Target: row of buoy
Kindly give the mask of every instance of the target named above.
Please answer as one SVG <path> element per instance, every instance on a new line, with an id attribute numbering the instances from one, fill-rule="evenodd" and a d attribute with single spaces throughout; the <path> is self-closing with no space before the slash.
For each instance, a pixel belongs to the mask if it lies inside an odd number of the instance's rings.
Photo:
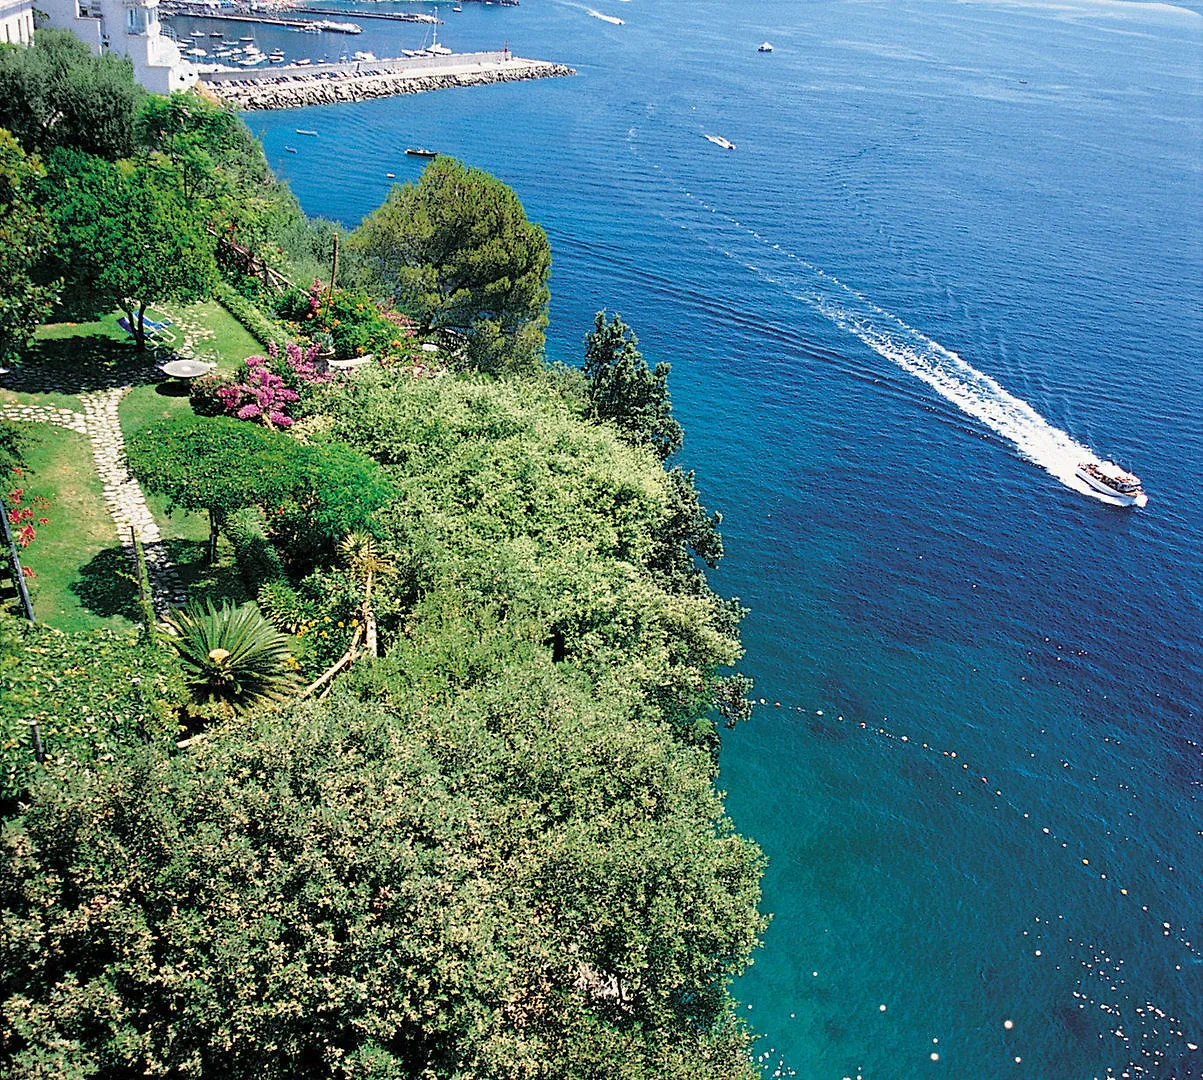
<path id="1" fill-rule="evenodd" d="M 1195 1035 L 1188 1038 L 1182 1023 L 1146 1002 L 1134 1009 L 1133 1025 L 1142 1028 L 1139 1038 L 1137 1057 L 1145 1060 L 1146 1064 L 1132 1059 L 1123 1067 L 1107 1067 L 1106 1074 L 1108 1080 L 1133 1080 L 1162 1074 L 1147 1071 L 1147 1063 L 1163 1064 L 1171 1059 L 1174 1053 L 1171 1043 L 1162 1041 L 1160 1045 L 1149 1045 L 1155 1040 L 1174 1039 L 1190 1053 L 1198 1052 L 1199 1044 Z M 1000 786 L 992 785 L 986 772 L 971 768 L 970 763 L 963 760 L 956 750 L 941 749 L 927 742 L 916 740 L 887 728 L 888 718 L 883 718 L 883 725 L 871 725 L 864 721 L 856 721 L 856 727 L 876 736 L 919 748 L 960 766 L 960 773 L 973 775 L 978 791 L 984 788 L 993 798 L 1000 799 L 1012 810 L 1026 821 L 1031 822 L 1031 816 L 1006 798 Z M 1124 960 L 1115 960 L 1103 950 L 1094 950 L 1090 959 L 1079 960 L 1087 978 L 1092 976 L 1103 980 L 1111 993 L 1126 993 L 1127 980 L 1121 976 Z M 1124 1025 L 1124 1010 L 1112 1002 L 1095 1000 L 1080 989 L 1073 994 L 1083 1009 L 1088 1005 L 1097 1009 L 1113 1021 L 1108 1032 L 1131 1050 L 1134 1042 Z M 1203 957 L 1190 939 L 1186 926 L 1175 927 L 1164 919 L 1158 928 L 1163 938 L 1176 937 L 1178 943 L 1196 957 Z M 1127 887 L 1117 884 L 1105 869 L 1094 867 L 1090 858 L 1079 855 L 1080 865 L 1126 900 L 1130 895 Z M 773 708 L 812 715 L 811 709 L 774 700 L 770 703 Z M 1043 825 L 1040 834 L 1060 844 L 1062 849 L 1069 850 L 1069 841 L 1063 840 L 1048 827 Z M 1149 1027 L 1149 1018 L 1160 1018 L 1164 1027 Z M 929 1061 L 940 1062 L 939 1050 L 931 1050 Z M 1014 1029 L 1013 1021 L 1005 1020 L 1003 1026 L 1008 1033 Z M 1034 948 L 1032 956 L 1043 958 L 1044 948 Z M 824 718 L 824 709 L 814 709 L 813 716 Z M 1141 904 L 1141 913 L 1149 915 L 1149 905 Z M 1014 1055 L 1014 1064 L 1022 1064 L 1022 1055 Z M 770 700 L 760 697 L 759 704 L 767 707 Z M 1119 744 L 1120 740 L 1109 736 L 1105 741 Z M 879 1013 L 887 1012 L 886 1004 L 880 1004 Z M 837 715 L 837 722 L 845 722 L 844 715 Z M 1174 969 L 1180 972 L 1183 966 L 1177 963 Z M 774 1077 L 787 1074 L 775 1071 Z M 850 1074 L 842 1080 L 854 1080 Z M 859 1072 L 855 1080 L 863 1080 Z"/>

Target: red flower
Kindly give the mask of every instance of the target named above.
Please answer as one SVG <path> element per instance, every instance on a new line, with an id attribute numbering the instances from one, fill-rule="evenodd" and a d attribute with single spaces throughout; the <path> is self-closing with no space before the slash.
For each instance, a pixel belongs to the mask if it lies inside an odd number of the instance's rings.
<path id="1" fill-rule="evenodd" d="M 34 578 L 37 576 L 35 572 L 30 567 L 26 566 L 22 566 L 22 572 L 24 577 L 28 579 Z"/>
<path id="2" fill-rule="evenodd" d="M 38 519 L 38 524 L 44 526 L 49 524 L 49 519 L 43 517 Z"/>

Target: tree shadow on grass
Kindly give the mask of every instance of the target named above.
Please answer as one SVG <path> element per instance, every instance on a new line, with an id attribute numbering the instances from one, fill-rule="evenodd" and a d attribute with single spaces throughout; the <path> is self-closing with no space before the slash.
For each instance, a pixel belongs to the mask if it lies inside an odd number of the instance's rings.
<path id="1" fill-rule="evenodd" d="M 151 369 L 156 355 L 151 351 L 138 352 L 131 342 L 124 342 L 102 334 L 93 334 L 66 338 L 39 339 L 25 354 L 21 364 L 5 380 L 15 389 L 49 389 L 68 394 L 75 394 L 141 380 Z"/>
<path id="2" fill-rule="evenodd" d="M 217 563 L 210 565 L 205 561 L 208 545 L 206 541 L 182 539 L 164 540 L 164 548 L 171 563 L 175 566 L 189 598 L 202 604 L 209 599 L 218 607 L 223 600 L 238 605 L 250 599 L 245 583 L 226 543 L 219 544 Z"/>
<path id="3" fill-rule="evenodd" d="M 138 594 L 133 565 L 124 548 L 118 545 L 100 551 L 80 569 L 78 578 L 67 587 L 79 600 L 82 606 L 91 613 L 105 618 L 120 616 L 134 623 L 142 621 L 138 603 Z"/>

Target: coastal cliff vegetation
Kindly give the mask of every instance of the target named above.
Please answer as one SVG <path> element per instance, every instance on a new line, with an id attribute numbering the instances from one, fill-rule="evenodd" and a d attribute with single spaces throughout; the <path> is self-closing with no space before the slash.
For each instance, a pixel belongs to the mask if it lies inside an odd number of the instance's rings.
<path id="1" fill-rule="evenodd" d="M 749 1032 L 730 993 L 767 924 L 758 909 L 762 854 L 734 830 L 715 787 L 720 727 L 748 715 L 737 601 L 715 594 L 704 575 L 723 556 L 718 517 L 701 506 L 692 475 L 671 463 L 684 435 L 672 414 L 667 365 L 648 366 L 622 319 L 599 312 L 576 369 L 544 357 L 551 247 L 510 189 L 478 169 L 440 158 L 344 238 L 338 279 L 331 280 L 333 226 L 307 220 L 237 116 L 196 98 L 115 93 L 70 43 L 49 36 L 57 95 L 74 80 L 105 98 L 116 137 L 44 120 L 0 132 L 0 196 L 21 249 L 0 252 L 0 321 L 1 361 L 27 370 L 45 358 L 25 346 L 45 319 L 128 313 L 131 359 L 155 345 L 146 310 L 217 293 L 263 346 L 260 355 L 238 355 L 126 434 L 132 473 L 170 512 L 206 514 L 208 562 L 230 561 L 225 594 L 104 630 L 65 632 L 0 616 L 0 1063 L 11 1078 L 514 1078 L 753 1078 Z M 0 419 L 5 512 L 20 508 L 32 483 L 21 423 Z M 22 86 L 22 101 L 48 95 L 48 63 L 0 47 L 0 86 Z M 92 359 L 67 353 L 75 381 L 86 385 Z"/>

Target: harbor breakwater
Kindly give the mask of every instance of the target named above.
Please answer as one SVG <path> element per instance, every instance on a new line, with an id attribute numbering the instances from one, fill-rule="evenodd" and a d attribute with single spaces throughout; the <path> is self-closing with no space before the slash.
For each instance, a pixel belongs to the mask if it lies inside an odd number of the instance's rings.
<path id="1" fill-rule="evenodd" d="M 252 72 L 234 70 L 203 73 L 201 83 L 214 97 L 241 110 L 284 109 L 430 91 L 446 88 L 575 75 L 575 70 L 559 63 L 516 57 L 505 51 L 325 64 L 313 67 L 295 65 Z"/>

